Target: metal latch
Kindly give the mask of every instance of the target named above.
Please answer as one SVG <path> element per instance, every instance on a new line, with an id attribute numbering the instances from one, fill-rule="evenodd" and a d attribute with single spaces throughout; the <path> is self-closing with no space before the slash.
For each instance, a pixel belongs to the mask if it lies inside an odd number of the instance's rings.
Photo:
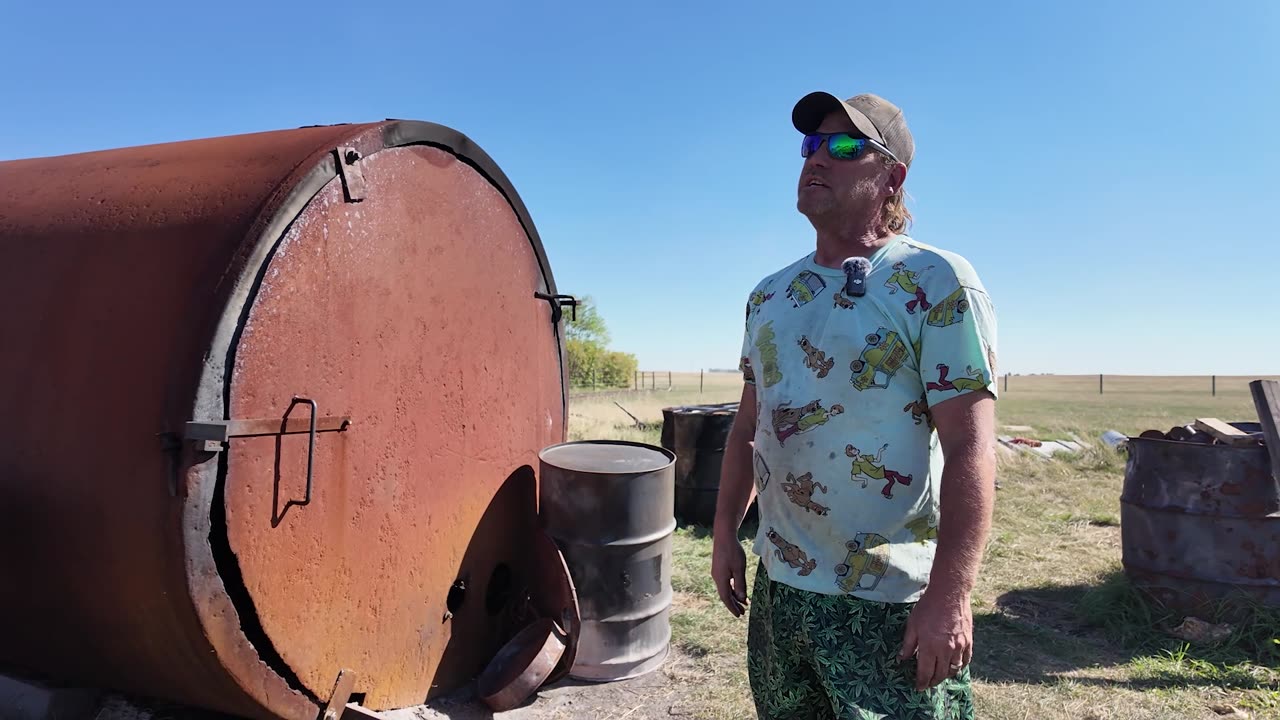
<path id="1" fill-rule="evenodd" d="M 339 146 L 334 151 L 337 156 L 337 170 L 342 182 L 346 202 L 359 202 L 364 199 L 366 192 L 365 180 L 359 163 L 362 158 L 361 153 L 353 147 L 345 146 Z"/>
<path id="2" fill-rule="evenodd" d="M 188 421 L 185 426 L 184 439 L 198 443 L 202 451 L 217 453 L 222 451 L 226 442 L 232 438 L 279 436 L 304 433 L 309 435 L 307 465 L 306 496 L 301 505 L 309 503 L 311 499 L 315 442 L 318 432 L 344 432 L 351 424 L 350 416 L 334 416 L 318 417 L 317 403 L 310 398 L 294 397 L 282 419 L 273 418 L 215 421 Z M 309 405 L 311 412 L 309 420 L 289 418 L 295 407 L 301 404 Z"/>
<path id="3" fill-rule="evenodd" d="M 552 325 L 558 325 L 562 318 L 564 306 L 571 306 L 571 319 L 576 321 L 576 308 L 579 303 L 573 295 L 557 294 L 553 295 L 539 292 L 535 292 L 534 296 L 539 299 L 545 300 L 551 305 L 552 311 Z"/>

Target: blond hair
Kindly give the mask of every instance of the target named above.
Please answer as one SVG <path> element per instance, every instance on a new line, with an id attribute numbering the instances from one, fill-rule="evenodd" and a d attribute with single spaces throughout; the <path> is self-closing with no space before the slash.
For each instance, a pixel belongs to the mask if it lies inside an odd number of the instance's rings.
<path id="1" fill-rule="evenodd" d="M 906 194 L 904 188 L 899 187 L 894 194 L 885 199 L 881 212 L 881 223 L 888 232 L 895 234 L 904 234 L 911 226 L 913 219 L 912 215 L 906 206 Z M 900 162 L 884 155 L 885 164 L 890 167 Z"/>

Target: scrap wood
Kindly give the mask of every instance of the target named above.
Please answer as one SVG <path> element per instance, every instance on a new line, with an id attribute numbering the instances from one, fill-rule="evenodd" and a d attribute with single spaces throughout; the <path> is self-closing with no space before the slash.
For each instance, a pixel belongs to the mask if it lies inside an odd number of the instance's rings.
<path id="1" fill-rule="evenodd" d="M 635 423 L 637 428 L 643 429 L 644 425 L 637 417 L 628 411 L 616 401 L 613 402 L 617 406 L 632 419 Z"/>
<path id="2" fill-rule="evenodd" d="M 1192 426 L 1197 430 L 1206 433 L 1225 444 L 1236 446 L 1251 446 L 1257 444 L 1257 436 L 1240 430 L 1217 418 L 1197 418 Z"/>
<path id="3" fill-rule="evenodd" d="M 1255 380 L 1250 383 L 1250 389 L 1262 428 L 1264 438 L 1271 460 L 1273 479 L 1280 483 L 1280 382 L 1273 380 Z"/>
<path id="4" fill-rule="evenodd" d="M 1058 452 L 1072 453 L 1080 452 L 1084 447 L 1082 443 L 1064 440 L 1047 440 L 1043 441 L 1030 438 L 1003 436 L 997 436 L 997 440 L 1003 446 L 1015 450 L 1034 454 L 1045 459 L 1050 459 Z"/>

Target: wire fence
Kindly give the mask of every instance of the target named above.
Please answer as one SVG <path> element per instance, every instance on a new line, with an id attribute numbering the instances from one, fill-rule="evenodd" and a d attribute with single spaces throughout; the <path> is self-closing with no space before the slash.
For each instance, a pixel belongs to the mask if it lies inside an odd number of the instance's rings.
<path id="1" fill-rule="evenodd" d="M 1007 374 L 997 377 L 997 387 L 1002 394 L 1039 393 L 1077 395 L 1169 394 L 1174 395 L 1232 396 L 1248 395 L 1248 382 L 1257 379 L 1278 379 L 1278 375 L 1141 375 L 1100 373 L 1087 375 L 1023 374 Z M 571 387 L 570 395 L 658 393 L 667 392 L 682 394 L 722 394 L 728 391 L 741 389 L 742 379 L 739 371 L 726 369 L 693 371 L 637 370 L 627 384 L 618 383 L 610 385 L 599 382 Z"/>
<path id="2" fill-rule="evenodd" d="M 1269 378 L 1275 376 L 1257 375 L 1134 375 L 1100 373 L 1096 375 L 1053 375 L 1049 374 L 1017 375 L 1006 374 L 998 379 L 998 387 L 1004 393 L 1012 395 L 1020 392 L 1109 395 L 1158 393 L 1163 394 L 1219 396 L 1223 394 L 1235 396 L 1249 394 L 1248 384 L 1253 380 Z"/>
<path id="3" fill-rule="evenodd" d="M 742 374 L 735 370 L 672 371 L 666 370 L 637 370 L 626 386 L 620 383 L 609 385 L 599 382 L 576 385 L 570 388 L 570 395 L 575 397 L 599 394 L 624 394 L 669 392 L 682 394 L 712 392 L 718 392 L 734 388 L 740 389 L 742 384 Z"/>

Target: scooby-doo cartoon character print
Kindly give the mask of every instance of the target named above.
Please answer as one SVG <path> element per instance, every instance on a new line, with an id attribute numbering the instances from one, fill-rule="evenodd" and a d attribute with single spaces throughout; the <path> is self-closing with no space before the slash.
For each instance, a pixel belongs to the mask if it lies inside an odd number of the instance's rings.
<path id="1" fill-rule="evenodd" d="M 773 580 L 819 593 L 846 592 L 871 601 L 908 602 L 917 599 L 928 578 L 938 520 L 942 458 L 935 428 L 939 405 L 967 393 L 995 391 L 996 340 L 993 304 L 967 261 L 900 235 L 871 255 L 865 295 L 846 296 L 843 270 L 818 264 L 813 253 L 765 278 L 746 294 L 746 323 L 739 363 L 744 381 L 754 389 L 754 418 L 752 467 L 761 526 L 753 547 Z"/>

